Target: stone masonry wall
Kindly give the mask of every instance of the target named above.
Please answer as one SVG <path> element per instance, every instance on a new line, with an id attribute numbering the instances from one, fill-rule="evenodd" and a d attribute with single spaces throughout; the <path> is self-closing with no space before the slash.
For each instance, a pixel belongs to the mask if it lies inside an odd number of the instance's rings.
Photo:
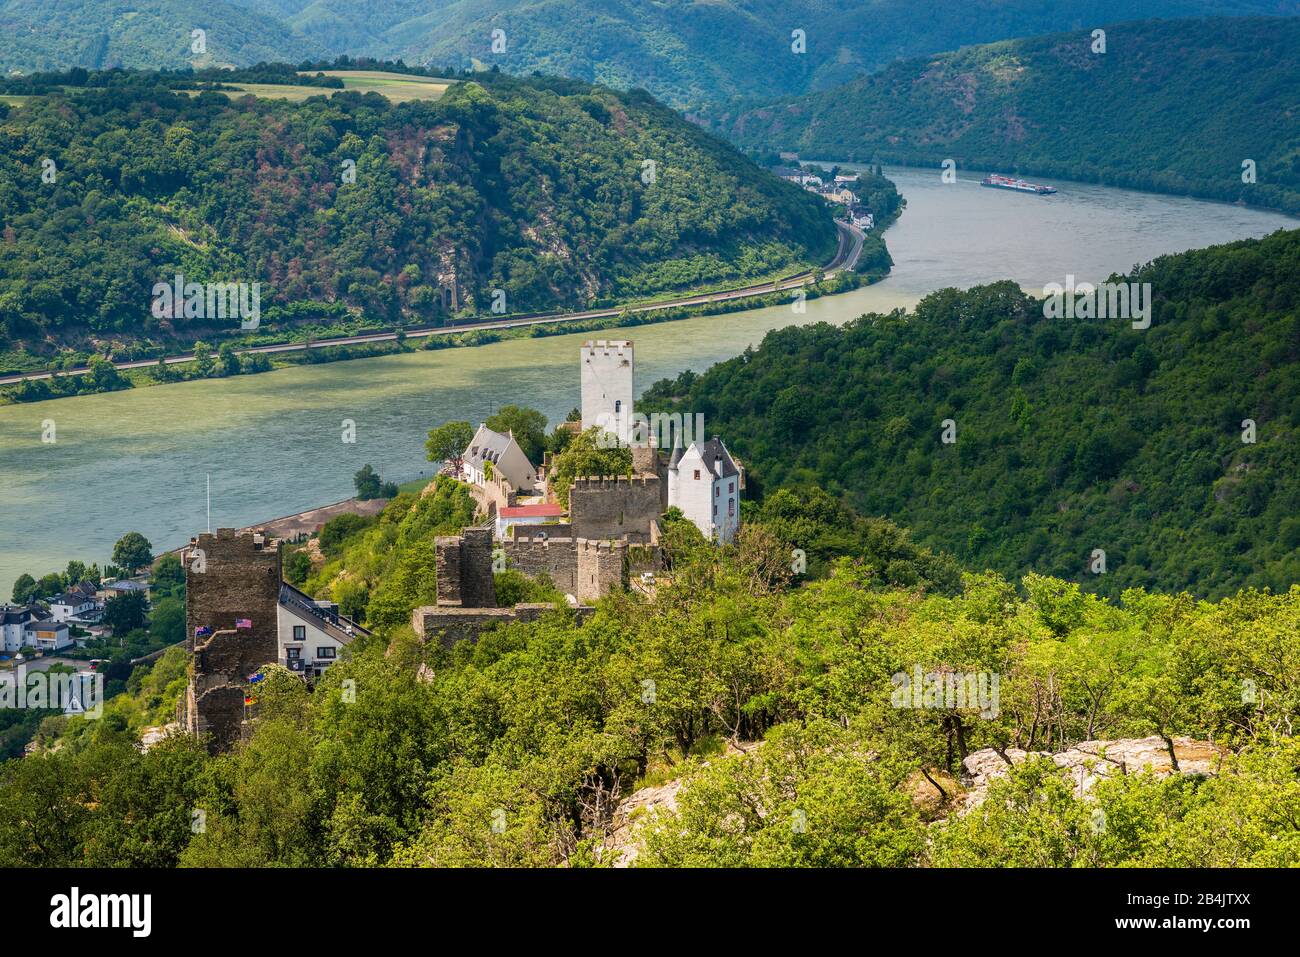
<path id="1" fill-rule="evenodd" d="M 505 553 L 507 568 L 513 568 L 533 578 L 546 574 L 561 591 L 567 594 L 576 594 L 577 580 L 577 550 L 573 538 L 545 538 L 521 536 L 513 540 L 504 541 L 501 545 Z"/>
<path id="2" fill-rule="evenodd" d="M 488 608 L 496 607 L 496 597 L 492 566 L 493 539 L 491 530 L 483 528 L 465 528 L 461 536 L 440 536 L 435 539 L 436 586 L 437 602 L 441 604 Z"/>
<path id="3" fill-rule="evenodd" d="M 555 606 L 549 603 L 518 604 L 513 608 L 463 608 L 439 605 L 418 607 L 412 611 L 412 628 L 421 639 L 427 641 L 436 639 L 445 647 L 449 647 L 461 641 L 476 641 L 484 629 L 513 623 L 534 621 L 547 611 L 553 610 Z"/>
<path id="4" fill-rule="evenodd" d="M 647 543 L 650 539 L 650 526 L 661 514 L 661 481 L 655 474 L 576 478 L 569 493 L 570 517 L 575 539 L 614 539 L 625 538 L 632 543 Z"/>
<path id="5" fill-rule="evenodd" d="M 277 658 L 277 609 L 281 578 L 281 558 L 277 541 L 265 541 L 256 533 L 237 534 L 234 529 L 219 529 L 215 535 L 206 533 L 193 540 L 182 556 L 186 569 L 186 609 L 187 649 L 192 653 L 191 682 L 192 707 L 187 708 L 187 726 L 192 733 L 209 736 L 209 747 L 214 753 L 228 749 L 240 738 L 243 716 L 243 699 L 247 676 Z M 200 626 L 212 629 L 213 635 L 196 641 L 195 632 Z M 250 628 L 236 628 L 239 618 L 251 621 Z"/>
<path id="6" fill-rule="evenodd" d="M 627 545 L 623 542 L 609 542 L 578 539 L 577 544 L 577 580 L 572 594 L 580 601 L 593 601 L 614 590 L 625 587 L 627 582 Z"/>

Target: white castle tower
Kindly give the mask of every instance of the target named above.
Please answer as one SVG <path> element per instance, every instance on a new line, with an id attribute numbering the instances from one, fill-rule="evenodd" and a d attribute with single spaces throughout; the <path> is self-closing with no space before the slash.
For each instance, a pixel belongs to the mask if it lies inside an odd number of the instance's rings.
<path id="1" fill-rule="evenodd" d="M 634 360 L 633 343 L 629 340 L 597 340 L 584 342 L 581 348 L 581 410 L 583 431 L 597 425 L 618 436 L 620 444 L 628 444 L 632 426 L 634 387 Z"/>

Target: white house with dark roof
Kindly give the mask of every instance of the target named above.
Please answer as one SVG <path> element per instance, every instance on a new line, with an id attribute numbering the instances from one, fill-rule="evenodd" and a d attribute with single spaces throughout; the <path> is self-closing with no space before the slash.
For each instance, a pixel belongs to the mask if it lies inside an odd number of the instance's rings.
<path id="1" fill-rule="evenodd" d="M 369 634 L 368 630 L 339 613 L 337 604 L 312 598 L 288 583 L 282 581 L 277 610 L 278 662 L 290 670 L 308 677 L 317 677 L 339 657 L 342 648 L 350 644 L 356 637 Z"/>
<path id="2" fill-rule="evenodd" d="M 19 606 L 6 604 L 0 606 L 0 649 L 6 654 L 13 655 L 28 647 L 44 651 L 55 651 L 69 647 L 73 644 L 68 623 L 54 621 L 46 610 L 37 605 Z"/>
<path id="3" fill-rule="evenodd" d="M 698 441 L 683 449 L 680 445 L 674 449 L 668 468 L 668 507 L 678 507 L 685 517 L 693 523 L 707 539 L 723 544 L 732 542 L 740 523 L 740 499 L 743 488 L 743 473 L 716 435 L 707 441 Z"/>
<path id="4" fill-rule="evenodd" d="M 33 619 L 24 624 L 24 645 L 45 652 L 53 652 L 70 647 L 74 644 L 67 622 Z"/>
<path id="5" fill-rule="evenodd" d="M 53 599 L 49 604 L 52 620 L 59 622 L 69 622 L 88 623 L 97 620 L 102 613 L 103 605 L 95 596 L 95 587 L 84 582 Z"/>
<path id="6" fill-rule="evenodd" d="M 531 492 L 537 484 L 537 472 L 511 433 L 503 434 L 490 429 L 482 423 L 464 453 L 462 467 L 465 479 L 473 484 L 481 486 L 485 484 L 488 472 L 504 477 L 515 489 L 524 492 Z"/>
<path id="7" fill-rule="evenodd" d="M 38 610 L 33 606 L 18 606 L 7 604 L 0 604 L 0 650 L 7 654 L 18 653 L 25 645 L 25 625 L 34 620 L 38 620 Z"/>

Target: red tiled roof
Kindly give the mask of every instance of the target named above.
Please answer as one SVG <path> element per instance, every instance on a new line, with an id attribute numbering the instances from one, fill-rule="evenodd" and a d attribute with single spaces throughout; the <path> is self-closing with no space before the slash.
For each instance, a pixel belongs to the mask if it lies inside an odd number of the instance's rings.
<path id="1" fill-rule="evenodd" d="M 503 507 L 498 510 L 501 518 L 556 517 L 564 515 L 564 509 L 558 504 L 531 504 L 511 507 Z"/>

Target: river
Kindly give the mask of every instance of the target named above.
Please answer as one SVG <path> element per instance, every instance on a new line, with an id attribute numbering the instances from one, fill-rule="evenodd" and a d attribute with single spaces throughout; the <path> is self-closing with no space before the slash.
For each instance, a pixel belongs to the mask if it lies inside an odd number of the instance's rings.
<path id="1" fill-rule="evenodd" d="M 429 472 L 422 445 L 428 428 L 450 418 L 478 422 L 501 404 L 514 402 L 540 408 L 554 423 L 579 403 L 577 345 L 590 335 L 577 334 L 279 370 L 271 373 L 0 407 L 0 600 L 7 599 L 14 579 L 23 572 L 39 575 L 64 567 L 69 559 L 107 563 L 113 543 L 126 531 L 139 530 L 159 549 L 179 545 L 205 527 L 206 479 L 211 473 L 211 527 L 242 526 L 338 500 L 353 494 L 352 474 L 371 462 L 386 477 L 404 481 Z M 1040 197 L 980 188 L 977 173 L 960 173 L 956 183 L 942 183 L 939 170 L 888 168 L 909 205 L 886 237 L 896 265 L 886 281 L 847 294 L 809 301 L 803 315 L 783 306 L 639 327 L 627 332 L 636 343 L 638 389 L 688 368 L 698 371 L 739 353 L 776 327 L 822 321 L 841 323 L 866 312 L 912 305 L 933 289 L 1011 278 L 1032 290 L 1068 275 L 1095 282 L 1159 255 L 1297 227 L 1300 222 L 1279 214 L 1202 201 L 1056 181 L 1058 195 Z M 343 443 L 344 419 L 355 423 L 356 442 Z M 53 421 L 55 442 L 41 442 L 45 420 Z"/>

